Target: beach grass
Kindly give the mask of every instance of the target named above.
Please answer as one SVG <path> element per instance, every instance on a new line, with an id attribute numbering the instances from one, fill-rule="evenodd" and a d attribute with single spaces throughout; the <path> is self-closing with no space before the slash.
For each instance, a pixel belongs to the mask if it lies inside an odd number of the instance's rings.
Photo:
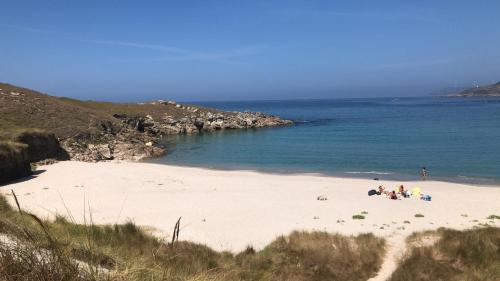
<path id="1" fill-rule="evenodd" d="M 13 154 L 18 153 L 20 153 L 22 150 L 27 148 L 27 145 L 16 142 L 8 141 L 0 141 L 0 156 L 6 158 Z"/>
<path id="2" fill-rule="evenodd" d="M 403 258 L 395 272 L 391 276 L 390 281 L 436 280 L 496 280 L 500 274 L 500 228 L 488 227 L 470 230 L 460 231 L 442 228 L 435 231 L 429 231 L 421 235 L 435 235 L 441 238 L 434 245 L 424 246 L 415 246 L 410 249 L 408 254 Z M 418 236 L 418 234 L 409 237 L 410 240 Z"/>
<path id="3" fill-rule="evenodd" d="M 143 229 L 131 222 L 120 225 L 94 225 L 89 213 L 84 224 L 76 224 L 64 217 L 58 216 L 52 221 L 44 221 L 29 213 L 11 207 L 4 196 L 0 196 L 0 233 L 11 242 L 0 241 L 0 280 L 194 280 L 294 280 L 298 281 L 315 280 L 366 280 L 375 274 L 381 266 L 385 251 L 385 241 L 370 234 L 363 234 L 356 236 L 346 236 L 321 232 L 294 232 L 287 236 L 280 237 L 258 252 L 251 247 L 240 253 L 218 252 L 202 245 L 181 240 L 173 244 L 150 235 Z"/>

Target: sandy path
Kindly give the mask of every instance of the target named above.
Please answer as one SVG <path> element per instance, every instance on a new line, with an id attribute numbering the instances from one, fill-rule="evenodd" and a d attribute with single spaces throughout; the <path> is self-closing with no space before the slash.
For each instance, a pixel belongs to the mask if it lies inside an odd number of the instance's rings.
<path id="1" fill-rule="evenodd" d="M 370 232 L 387 239 L 390 245 L 388 257 L 399 255 L 406 236 L 411 232 L 437 228 L 442 226 L 459 229 L 469 228 L 483 222 L 499 226 L 498 220 L 491 223 L 485 218 L 492 214 L 500 215 L 500 188 L 468 185 L 440 182 L 402 182 L 408 187 L 418 186 L 433 196 L 433 201 L 427 202 L 414 198 L 393 201 L 381 196 L 367 196 L 367 191 L 382 183 L 390 189 L 395 189 L 399 182 L 339 178 L 308 175 L 285 175 L 265 174 L 248 171 L 222 171 L 140 163 L 117 162 L 98 163 L 62 162 L 50 166 L 40 167 L 44 172 L 33 179 L 0 187 L 0 192 L 8 194 L 12 188 L 18 195 L 22 206 L 43 217 L 52 218 L 55 214 L 68 215 L 68 210 L 79 223 L 84 219 L 84 202 L 89 205 L 95 223 L 119 223 L 131 220 L 140 225 L 151 226 L 168 239 L 177 218 L 182 216 L 180 238 L 206 244 L 218 250 L 240 251 L 250 244 L 259 250 L 279 235 L 287 234 L 294 230 L 322 230 L 347 234 Z M 396 265 L 390 259 L 385 262 L 377 280 L 382 280 Z M 353 220 L 352 215 L 367 211 L 365 220 Z M 328 200 L 318 201 L 317 196 L 325 196 Z M 424 218 L 415 218 L 416 213 L 424 214 Z"/>
<path id="2" fill-rule="evenodd" d="M 406 236 L 402 234 L 396 234 L 391 236 L 387 237 L 387 251 L 385 256 L 384 261 L 379 271 L 375 277 L 369 279 L 368 281 L 380 281 L 387 280 L 391 275 L 397 267 L 398 262 L 403 256 L 407 248 L 405 242 Z"/>

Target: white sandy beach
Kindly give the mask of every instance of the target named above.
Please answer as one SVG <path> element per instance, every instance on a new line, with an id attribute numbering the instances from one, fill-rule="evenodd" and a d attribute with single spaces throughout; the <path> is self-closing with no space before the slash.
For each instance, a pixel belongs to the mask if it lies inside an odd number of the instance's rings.
<path id="1" fill-rule="evenodd" d="M 320 230 L 350 234 L 368 232 L 401 242 L 405 236 L 415 231 L 447 227 L 458 229 L 470 228 L 481 223 L 488 223 L 499 226 L 498 220 L 491 222 L 485 218 L 492 214 L 500 215 L 500 188 L 431 181 L 423 182 L 398 182 L 328 177 L 312 175 L 287 175 L 267 174 L 250 171 L 223 171 L 142 163 L 118 162 L 87 163 L 68 161 L 38 168 L 44 171 L 32 179 L 2 186 L 0 190 L 13 204 L 13 198 L 9 194 L 11 189 L 15 191 L 23 208 L 45 218 L 53 218 L 56 214 L 73 217 L 77 222 L 84 222 L 84 211 L 88 220 L 90 214 L 83 204 L 89 204 L 94 224 L 122 223 L 130 219 L 138 225 L 152 227 L 157 233 L 168 239 L 176 221 L 182 215 L 180 238 L 205 244 L 217 250 L 240 251 L 250 244 L 259 250 L 279 235 L 285 235 L 294 230 Z M 383 183 L 388 189 L 394 189 L 401 183 L 410 188 L 417 186 L 422 188 L 423 192 L 432 195 L 432 201 L 428 202 L 414 198 L 391 201 L 384 196 L 368 196 L 367 191 Z M 352 215 L 367 211 L 365 220 L 353 220 Z M 328 200 L 318 201 L 317 196 L 325 196 Z M 424 218 L 415 218 L 416 213 L 424 214 Z"/>

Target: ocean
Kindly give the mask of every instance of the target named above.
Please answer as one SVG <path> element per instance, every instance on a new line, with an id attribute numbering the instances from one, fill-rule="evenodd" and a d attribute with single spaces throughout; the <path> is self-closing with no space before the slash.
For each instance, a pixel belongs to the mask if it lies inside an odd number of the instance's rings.
<path id="1" fill-rule="evenodd" d="M 283 173 L 317 173 L 336 176 L 409 180 L 418 179 L 422 166 L 427 167 L 431 179 L 460 182 L 496 185 L 500 183 L 500 98 L 449 98 L 428 97 L 424 98 L 377 98 L 355 99 L 216 102 L 201 102 L 196 104 L 228 111 L 258 111 L 293 120 L 295 125 L 275 128 L 222 131 L 192 135 L 168 136 L 162 139 L 168 150 L 167 156 L 150 161 L 158 163 L 221 169 L 243 169 Z"/>

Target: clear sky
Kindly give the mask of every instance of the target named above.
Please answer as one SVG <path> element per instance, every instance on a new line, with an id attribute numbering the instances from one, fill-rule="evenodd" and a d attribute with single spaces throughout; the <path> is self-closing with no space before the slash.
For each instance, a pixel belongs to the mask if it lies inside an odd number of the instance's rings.
<path id="1" fill-rule="evenodd" d="M 87 99 L 130 101 L 155 99 L 198 100 L 218 100 L 406 96 L 425 95 L 445 87 L 468 86 L 500 80 L 500 1 L 421 0 L 417 1 L 256 1 L 123 1 L 50 1 L 0 0 L 0 81 L 32 88 L 52 94 Z"/>

